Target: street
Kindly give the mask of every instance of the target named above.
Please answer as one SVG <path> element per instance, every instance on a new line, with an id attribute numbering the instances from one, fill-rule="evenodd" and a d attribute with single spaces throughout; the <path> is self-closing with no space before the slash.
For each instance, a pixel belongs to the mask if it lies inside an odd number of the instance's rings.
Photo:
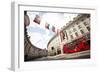
<path id="1" fill-rule="evenodd" d="M 88 51 L 84 51 L 70 54 L 61 54 L 54 56 L 50 56 L 39 58 L 32 60 L 30 61 L 38 61 L 51 60 L 62 60 L 75 59 L 85 59 L 90 58 L 90 50 L 86 50 Z"/>

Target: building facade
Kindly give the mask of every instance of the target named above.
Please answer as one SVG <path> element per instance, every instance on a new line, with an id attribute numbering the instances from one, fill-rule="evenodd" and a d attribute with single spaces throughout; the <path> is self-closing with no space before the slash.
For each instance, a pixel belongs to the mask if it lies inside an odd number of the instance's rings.
<path id="1" fill-rule="evenodd" d="M 32 60 L 43 57 L 45 57 L 49 54 L 46 52 L 49 52 L 45 49 L 39 48 L 35 46 L 34 47 L 34 43 L 33 45 L 30 40 L 30 36 L 28 36 L 27 32 L 27 28 L 26 28 L 30 23 L 30 21 L 26 11 L 24 13 L 24 61 L 28 61 Z"/>
<path id="2" fill-rule="evenodd" d="M 75 52 L 75 50 L 77 50 L 76 52 L 78 52 L 78 50 L 77 49 L 79 49 L 79 51 L 82 51 L 82 48 L 85 50 L 90 50 L 90 14 L 80 14 L 72 20 L 74 20 L 69 22 L 69 23 L 66 24 L 66 26 L 63 27 L 61 30 L 59 34 L 56 34 L 55 36 L 51 38 L 51 40 L 49 41 L 49 43 L 48 43 L 47 48 L 48 48 L 48 55 L 50 55 L 50 56 L 54 56 L 54 55 L 63 54 L 66 53 L 67 54 L 67 53 L 72 53 L 72 52 Z M 81 43 L 85 40 L 85 44 L 88 44 L 82 47 Z M 68 46 L 71 46 L 69 48 L 73 50 L 67 50 L 68 49 Z M 77 49 L 75 49 L 77 47 Z M 86 48 L 88 48 L 86 49 Z M 86 46 L 87 46 L 87 47 Z M 74 47 L 74 48 L 73 48 Z"/>
<path id="3" fill-rule="evenodd" d="M 25 30 L 24 39 L 24 60 L 26 61 L 33 60 L 38 58 L 45 57 L 48 55 L 48 51 L 46 49 L 42 49 L 35 46 L 30 42 L 30 37 L 28 36 L 26 31 Z"/>

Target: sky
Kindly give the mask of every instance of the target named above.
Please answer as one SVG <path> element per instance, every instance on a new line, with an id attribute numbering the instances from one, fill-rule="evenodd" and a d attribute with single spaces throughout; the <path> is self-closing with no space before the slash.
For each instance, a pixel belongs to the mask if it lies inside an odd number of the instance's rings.
<path id="1" fill-rule="evenodd" d="M 61 13 L 57 13 L 43 12 L 27 12 L 28 15 L 30 20 L 30 24 L 31 25 L 27 26 L 27 30 L 29 37 L 30 35 L 30 40 L 32 44 L 39 48 L 43 49 L 47 49 L 47 45 L 49 41 L 56 33 L 51 30 L 53 29 L 51 29 L 53 25 L 56 29 L 54 30 L 60 29 L 65 25 L 67 24 L 65 23 L 69 23 L 67 22 L 74 20 L 72 19 L 78 15 L 79 14 L 75 14 Z M 41 17 L 41 21 L 40 24 L 38 24 L 34 22 L 33 21 L 36 15 L 39 15 Z M 50 29 L 49 30 L 46 28 L 45 27 L 45 23 L 49 23 L 50 25 Z"/>

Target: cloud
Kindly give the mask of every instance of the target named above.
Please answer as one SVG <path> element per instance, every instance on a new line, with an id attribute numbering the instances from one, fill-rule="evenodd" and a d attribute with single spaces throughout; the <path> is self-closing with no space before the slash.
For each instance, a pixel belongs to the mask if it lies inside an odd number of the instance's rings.
<path id="1" fill-rule="evenodd" d="M 49 41 L 51 38 L 52 36 L 53 38 L 54 33 L 51 31 L 44 28 L 40 27 L 40 24 L 39 26 L 35 25 L 30 25 L 32 26 L 27 27 L 27 31 L 29 36 L 30 36 L 30 39 L 31 43 L 37 47 L 42 49 L 47 48 L 47 45 Z"/>
<path id="2" fill-rule="evenodd" d="M 74 20 L 72 19 L 78 15 L 78 14 L 63 13 L 52 13 L 46 12 L 48 13 L 43 12 L 45 13 L 41 12 L 28 12 L 28 15 L 30 19 L 30 24 L 27 28 L 28 35 L 30 36 L 30 39 L 32 43 L 33 44 L 38 47 L 42 49 L 47 48 L 47 45 L 49 41 L 55 34 L 56 33 L 52 32 L 52 28 L 51 30 L 52 26 L 55 26 L 56 29 L 61 29 L 61 27 L 65 26 L 67 22 L 68 23 L 70 20 Z M 34 19 L 36 14 L 40 15 L 42 19 L 40 23 L 40 25 L 33 22 Z M 50 24 L 50 29 L 49 30 L 45 28 L 45 24 L 46 22 Z"/>
<path id="3" fill-rule="evenodd" d="M 37 27 L 38 26 L 32 26 L 30 27 L 29 27 L 27 31 L 30 32 L 35 32 L 43 34 L 47 34 L 46 33 L 45 29 Z"/>

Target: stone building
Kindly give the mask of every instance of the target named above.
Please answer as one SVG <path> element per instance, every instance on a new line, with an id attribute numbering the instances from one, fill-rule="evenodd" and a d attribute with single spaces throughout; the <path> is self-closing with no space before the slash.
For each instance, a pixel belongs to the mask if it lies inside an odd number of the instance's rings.
<path id="1" fill-rule="evenodd" d="M 26 34 L 24 37 L 24 60 L 26 61 L 30 60 L 34 60 L 34 59 L 43 57 L 47 56 L 47 50 L 46 49 L 42 49 L 37 47 L 32 44 L 31 43 L 28 36 Z"/>
<path id="2" fill-rule="evenodd" d="M 64 53 L 63 46 L 68 43 L 70 43 L 76 40 L 82 39 L 83 36 L 84 38 L 85 36 L 86 40 L 90 40 L 90 14 L 79 14 L 77 17 L 73 18 L 73 21 L 70 21 L 70 22 L 65 25 L 67 26 L 62 27 L 60 34 L 57 34 L 53 37 L 52 37 L 47 46 L 48 48 L 48 55 L 55 56 L 53 55 L 63 54 Z"/>
<path id="3" fill-rule="evenodd" d="M 30 38 L 27 34 L 27 28 L 26 28 L 30 23 L 30 21 L 26 11 L 24 13 L 24 61 L 28 61 L 33 60 L 37 58 L 43 57 L 47 56 L 48 53 L 46 49 L 39 48 L 35 46 L 33 46 L 35 45 L 30 42 Z"/>

